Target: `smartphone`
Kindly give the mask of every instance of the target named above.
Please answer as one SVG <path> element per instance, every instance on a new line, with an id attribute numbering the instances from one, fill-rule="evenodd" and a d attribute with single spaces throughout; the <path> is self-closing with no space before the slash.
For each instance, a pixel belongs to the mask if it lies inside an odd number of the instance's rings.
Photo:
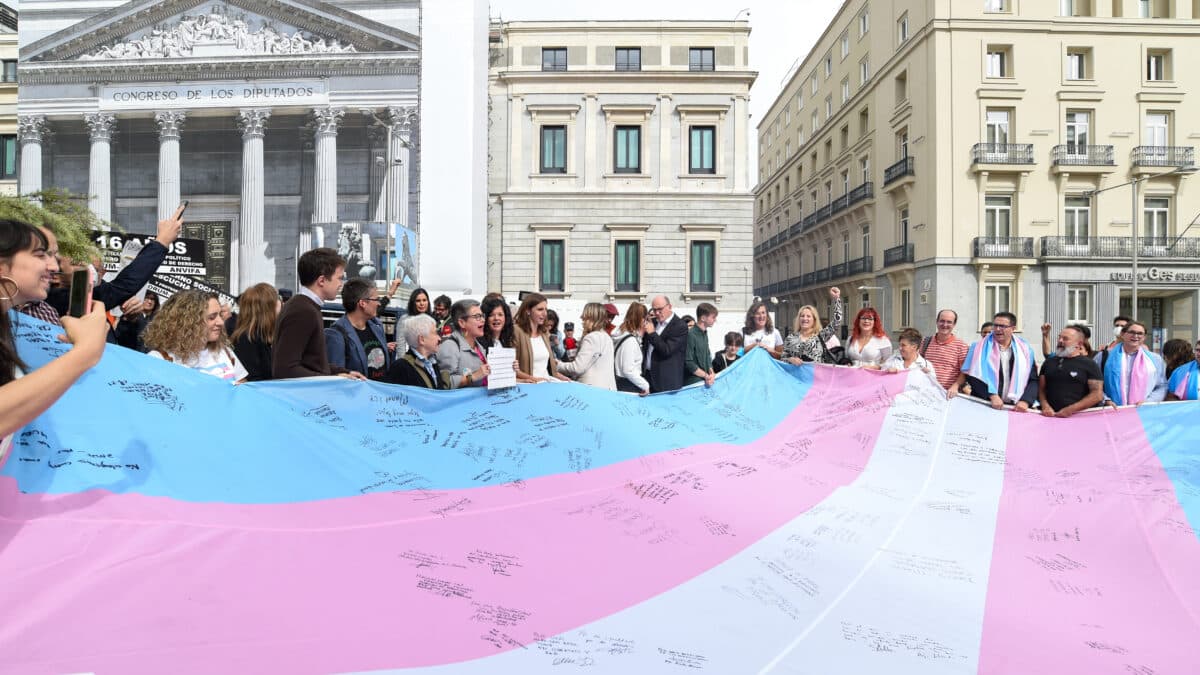
<path id="1" fill-rule="evenodd" d="M 73 272 L 69 298 L 68 316 L 78 318 L 83 316 L 91 310 L 93 291 L 96 275 L 95 271 L 90 265 Z"/>
<path id="2" fill-rule="evenodd" d="M 183 200 L 180 205 L 178 210 L 180 219 L 182 217 L 187 208 L 189 204 L 189 200 Z"/>

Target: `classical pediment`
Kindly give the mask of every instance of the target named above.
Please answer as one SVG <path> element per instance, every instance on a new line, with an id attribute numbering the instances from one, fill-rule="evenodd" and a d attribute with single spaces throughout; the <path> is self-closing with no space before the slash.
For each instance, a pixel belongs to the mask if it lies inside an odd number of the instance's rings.
<path id="1" fill-rule="evenodd" d="M 39 40 L 22 50 L 25 62 L 105 62 L 203 58 L 280 57 L 407 51 L 419 50 L 419 37 L 316 0 L 134 0 Z"/>

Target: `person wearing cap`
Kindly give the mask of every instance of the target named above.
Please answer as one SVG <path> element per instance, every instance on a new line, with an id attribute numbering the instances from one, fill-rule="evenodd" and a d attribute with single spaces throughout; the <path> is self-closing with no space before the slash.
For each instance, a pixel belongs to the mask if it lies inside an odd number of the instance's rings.
<path id="1" fill-rule="evenodd" d="M 603 306 L 607 316 L 607 322 L 605 328 L 606 333 L 611 336 L 616 326 L 614 322 L 615 319 L 620 313 L 617 307 L 612 303 L 607 303 Z"/>

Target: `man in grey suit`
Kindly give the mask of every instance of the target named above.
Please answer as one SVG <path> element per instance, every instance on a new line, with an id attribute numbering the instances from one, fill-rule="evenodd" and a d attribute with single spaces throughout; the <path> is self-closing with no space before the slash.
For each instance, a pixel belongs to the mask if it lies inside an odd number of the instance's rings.
<path id="1" fill-rule="evenodd" d="M 650 316 L 645 323 L 645 334 L 643 339 L 644 357 L 643 362 L 652 393 L 678 390 L 682 387 L 684 378 L 684 361 L 688 327 L 684 320 L 673 314 L 671 303 L 665 295 L 658 295 L 651 300 Z"/>

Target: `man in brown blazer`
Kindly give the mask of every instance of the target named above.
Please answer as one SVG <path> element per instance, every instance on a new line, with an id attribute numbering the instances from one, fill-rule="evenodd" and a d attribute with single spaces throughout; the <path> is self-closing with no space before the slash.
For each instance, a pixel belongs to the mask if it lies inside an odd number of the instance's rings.
<path id="1" fill-rule="evenodd" d="M 297 270 L 301 287 L 294 297 L 284 304 L 277 320 L 274 334 L 272 370 L 275 379 L 284 379 L 338 374 L 353 379 L 366 380 L 362 374 L 330 365 L 327 358 L 321 309 L 323 303 L 336 299 L 344 279 L 345 261 L 332 248 L 317 248 L 303 254 L 298 261 Z"/>

